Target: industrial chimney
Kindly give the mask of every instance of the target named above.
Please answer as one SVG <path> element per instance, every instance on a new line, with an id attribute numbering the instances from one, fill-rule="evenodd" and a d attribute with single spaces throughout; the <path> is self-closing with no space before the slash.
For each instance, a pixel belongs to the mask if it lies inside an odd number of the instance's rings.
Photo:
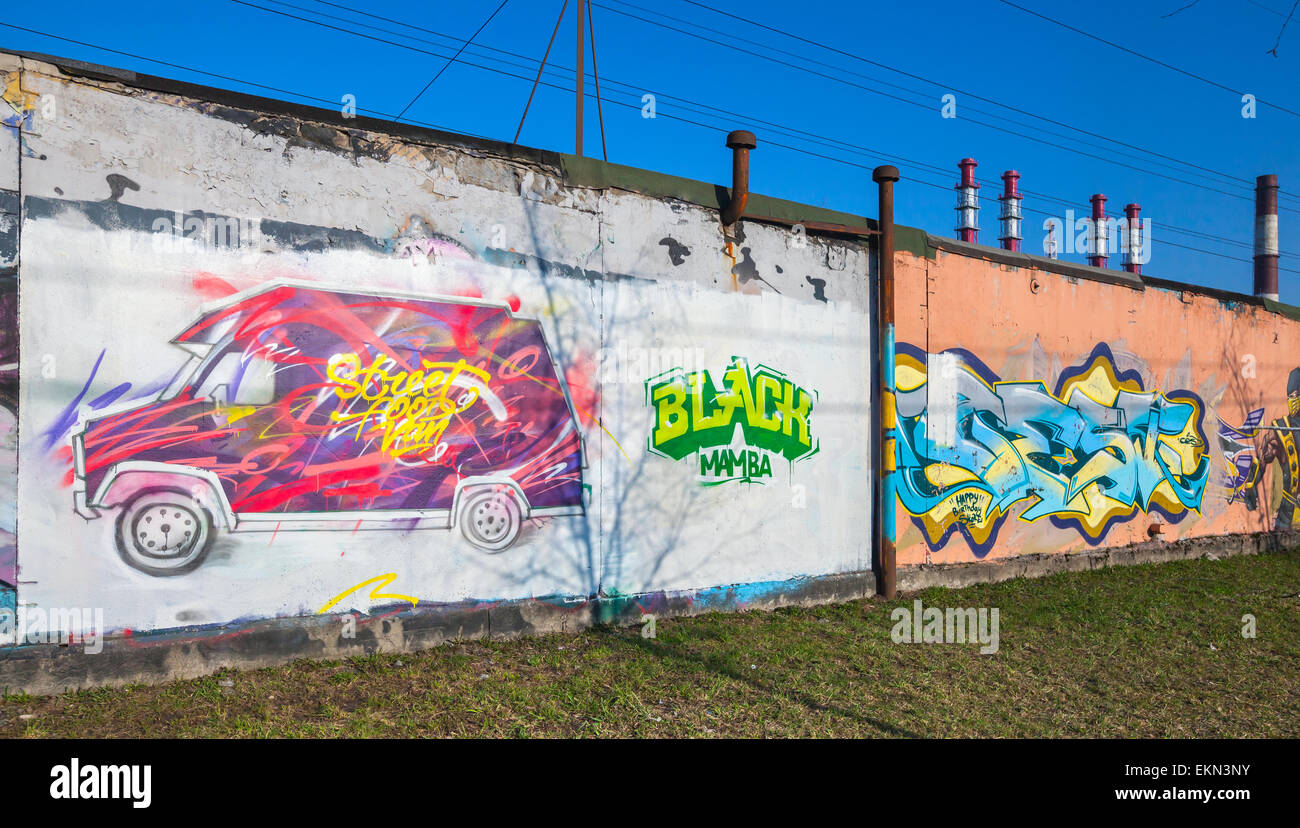
<path id="1" fill-rule="evenodd" d="M 1002 176 L 1004 191 L 999 200 L 1002 204 L 1000 219 L 1002 227 L 1002 234 L 1000 238 L 1002 249 L 1019 252 L 1023 236 L 1021 231 L 1022 217 L 1021 205 L 1022 197 L 1018 190 L 1019 173 L 1014 170 L 1007 170 Z"/>
<path id="2" fill-rule="evenodd" d="M 1127 221 L 1123 254 L 1123 269 L 1131 273 L 1140 274 L 1141 270 L 1140 256 L 1142 249 L 1141 229 L 1139 216 L 1141 208 L 1138 203 L 1130 203 L 1124 208 Z"/>
<path id="3" fill-rule="evenodd" d="M 1254 295 L 1277 301 L 1279 297 L 1278 274 L 1279 247 L 1278 242 L 1278 184 L 1276 174 L 1257 176 L 1256 195 L 1256 212 L 1254 258 Z"/>
<path id="4" fill-rule="evenodd" d="M 955 189 L 959 190 L 959 199 L 956 208 L 959 212 L 959 223 L 956 229 L 959 239 L 964 242 L 977 243 L 978 239 L 978 190 L 980 186 L 975 180 L 974 173 L 977 162 L 971 158 L 964 158 L 957 164 L 961 170 L 961 180 Z"/>
<path id="5" fill-rule="evenodd" d="M 1095 194 L 1090 198 L 1092 208 L 1091 237 L 1091 251 L 1087 258 L 1092 266 L 1100 268 L 1106 268 L 1108 263 L 1108 229 L 1105 212 L 1105 204 L 1108 198 L 1103 194 Z"/>

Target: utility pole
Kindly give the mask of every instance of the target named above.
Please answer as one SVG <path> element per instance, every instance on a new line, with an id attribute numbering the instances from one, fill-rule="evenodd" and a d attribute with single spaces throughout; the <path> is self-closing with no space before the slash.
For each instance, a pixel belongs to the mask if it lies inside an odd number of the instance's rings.
<path id="1" fill-rule="evenodd" d="M 880 477 L 879 500 L 881 536 L 878 564 L 877 592 L 887 599 L 895 599 L 897 595 L 896 512 L 897 440 L 895 374 L 894 254 L 895 249 L 894 208 L 894 184 L 901 178 L 898 169 L 890 165 L 875 167 L 872 178 L 878 185 L 878 257 L 878 302 L 880 349 L 880 444 L 881 458 L 879 463 Z M 963 163 L 970 162 L 970 167 L 963 167 L 963 180 L 974 185 L 973 176 L 964 175 L 976 165 L 972 159 L 965 159 Z M 963 229 L 976 230 L 972 210 L 968 222 L 963 212 Z M 966 191 L 973 200 L 978 184 Z"/>
<path id="2" fill-rule="evenodd" d="M 584 45 L 586 30 L 586 23 L 584 13 L 584 3 L 580 0 L 576 4 L 577 12 L 576 87 L 576 115 L 575 138 L 575 154 L 580 157 L 583 155 L 583 117 L 585 60 Z"/>

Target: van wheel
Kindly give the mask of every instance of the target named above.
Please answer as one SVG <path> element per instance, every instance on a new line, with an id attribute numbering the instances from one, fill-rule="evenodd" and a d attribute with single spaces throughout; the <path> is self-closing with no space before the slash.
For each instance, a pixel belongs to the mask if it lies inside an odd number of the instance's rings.
<path id="1" fill-rule="evenodd" d="M 489 551 L 501 551 L 512 545 L 519 535 L 522 524 L 521 509 L 516 499 L 506 492 L 482 489 L 467 496 L 460 508 L 460 529 L 465 538 L 476 546 Z"/>
<path id="2" fill-rule="evenodd" d="M 142 490 L 128 501 L 117 520 L 117 545 L 120 556 L 131 567 L 154 576 L 172 576 L 192 571 L 200 565 L 210 550 L 215 538 L 213 519 L 208 510 L 186 491 L 178 488 L 157 487 Z"/>

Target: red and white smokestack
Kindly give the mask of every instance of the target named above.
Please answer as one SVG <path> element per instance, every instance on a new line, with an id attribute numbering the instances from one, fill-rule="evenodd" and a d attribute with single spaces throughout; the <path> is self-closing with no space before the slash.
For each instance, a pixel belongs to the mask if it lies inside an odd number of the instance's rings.
<path id="1" fill-rule="evenodd" d="M 1127 220 L 1123 254 L 1123 269 L 1131 273 L 1141 274 L 1142 245 L 1140 220 L 1139 216 L 1141 208 L 1139 204 L 1129 203 L 1124 209 Z"/>
<path id="2" fill-rule="evenodd" d="M 1000 240 L 1002 249 L 1019 252 L 1023 236 L 1021 231 L 1022 223 L 1022 212 L 1021 208 L 1022 196 L 1018 190 L 1019 173 L 1014 170 L 1007 170 L 1002 176 L 1004 191 L 999 200 L 1002 204 L 1000 218 L 1002 229 Z"/>
<path id="3" fill-rule="evenodd" d="M 958 165 L 961 170 L 961 182 L 955 187 L 959 192 L 959 199 L 956 208 L 959 213 L 959 223 L 956 229 L 959 239 L 964 242 L 977 243 L 979 230 L 977 213 L 980 208 L 978 202 L 978 190 L 980 186 L 975 180 L 974 172 L 977 162 L 971 158 L 961 159 Z"/>
<path id="4" fill-rule="evenodd" d="M 1256 195 L 1256 212 L 1254 262 L 1254 295 L 1277 301 L 1279 296 L 1278 275 L 1279 248 L 1278 241 L 1278 182 L 1275 174 L 1257 176 Z"/>
<path id="5" fill-rule="evenodd" d="M 1105 211 L 1105 204 L 1108 198 L 1103 194 L 1095 194 L 1091 197 L 1092 215 L 1090 244 L 1091 252 L 1087 258 L 1092 266 L 1106 269 L 1108 262 L 1108 229 Z"/>

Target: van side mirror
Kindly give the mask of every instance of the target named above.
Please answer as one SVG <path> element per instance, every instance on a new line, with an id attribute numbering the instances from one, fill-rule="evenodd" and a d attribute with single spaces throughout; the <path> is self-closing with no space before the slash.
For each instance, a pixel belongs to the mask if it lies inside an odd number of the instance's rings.
<path id="1" fill-rule="evenodd" d="M 218 406 L 223 406 L 229 403 L 229 385 L 224 383 L 213 386 L 208 394 L 208 399 Z"/>

